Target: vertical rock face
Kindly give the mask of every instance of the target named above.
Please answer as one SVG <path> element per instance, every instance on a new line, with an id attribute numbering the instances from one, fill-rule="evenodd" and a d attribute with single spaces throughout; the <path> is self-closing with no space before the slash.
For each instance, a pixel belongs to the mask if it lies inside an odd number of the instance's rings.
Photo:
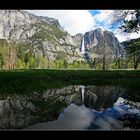
<path id="1" fill-rule="evenodd" d="M 13 34 L 16 35 L 15 39 L 19 39 L 19 38 L 23 32 L 24 31 L 28 28 L 28 32 L 27 32 L 30 37 L 33 33 L 33 31 L 30 31 L 34 29 L 30 27 L 32 26 L 30 25 L 34 26 L 31 24 L 33 24 L 41 22 L 39 21 L 46 22 L 51 25 L 55 26 L 59 28 L 62 28 L 59 23 L 58 20 L 52 18 L 46 17 L 39 17 L 25 11 L 19 10 L 0 10 L 0 38 L 9 39 Z"/>
<path id="2" fill-rule="evenodd" d="M 14 38 L 18 40 L 20 37 L 22 32 L 32 23 L 33 23 L 37 22 L 37 18 L 33 18 L 33 15 L 31 14 L 27 14 L 26 12 L 19 10 L 0 10 L 0 38 L 3 38 L 9 40 L 7 39 L 12 39 L 13 35 L 14 36 L 16 37 Z"/>
<path id="3" fill-rule="evenodd" d="M 85 41 L 86 50 L 90 50 L 89 49 L 96 46 L 97 47 L 101 47 L 102 46 L 102 42 L 104 37 L 103 31 L 101 29 L 97 29 L 89 32 L 86 32 L 84 36 L 85 40 Z"/>
<path id="4" fill-rule="evenodd" d="M 105 46 L 105 50 L 104 51 L 106 51 L 108 55 L 111 55 L 111 58 L 118 58 L 123 57 L 123 47 L 118 40 L 114 35 L 112 32 L 106 31 L 101 30 L 103 29 L 98 28 L 98 29 L 88 32 L 87 31 L 84 35 L 84 40 L 85 44 L 84 42 L 86 54 L 87 56 L 88 54 L 88 58 L 93 59 L 94 57 L 98 57 L 97 58 L 104 53 L 103 51 L 104 46 Z M 80 51 L 82 46 L 81 44 Z"/>

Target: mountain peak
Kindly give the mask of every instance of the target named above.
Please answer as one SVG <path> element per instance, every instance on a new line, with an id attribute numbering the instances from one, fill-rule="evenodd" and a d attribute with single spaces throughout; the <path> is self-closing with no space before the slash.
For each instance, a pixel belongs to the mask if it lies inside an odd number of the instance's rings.
<path id="1" fill-rule="evenodd" d="M 94 29 L 97 30 L 104 31 L 100 28 L 96 28 L 98 29 Z"/>

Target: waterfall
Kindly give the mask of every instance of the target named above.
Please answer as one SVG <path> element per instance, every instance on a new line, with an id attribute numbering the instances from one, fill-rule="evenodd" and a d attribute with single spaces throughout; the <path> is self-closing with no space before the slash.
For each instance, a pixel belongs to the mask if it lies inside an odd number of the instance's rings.
<path id="1" fill-rule="evenodd" d="M 84 35 L 82 41 L 82 46 L 81 51 L 83 55 L 85 52 L 84 39 Z"/>
<path id="2" fill-rule="evenodd" d="M 84 86 L 81 86 L 82 99 L 83 104 L 84 102 L 84 96 L 85 90 Z"/>

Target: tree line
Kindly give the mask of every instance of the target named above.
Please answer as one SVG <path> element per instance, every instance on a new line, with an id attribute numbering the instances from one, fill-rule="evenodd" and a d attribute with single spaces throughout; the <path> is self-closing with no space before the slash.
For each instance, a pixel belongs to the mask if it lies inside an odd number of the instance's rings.
<path id="1" fill-rule="evenodd" d="M 3 39 L 0 40 L 0 69 L 45 69 L 49 68 L 62 69 L 94 69 L 98 70 L 115 69 L 138 69 L 140 66 L 140 38 L 138 39 L 134 39 L 126 43 L 125 50 L 125 56 L 123 57 L 111 59 L 111 55 L 109 55 L 109 51 L 107 50 L 105 45 L 102 49 L 102 55 L 99 57 L 89 61 L 82 61 L 74 60 L 74 61 L 70 63 L 67 59 L 66 55 L 63 55 L 63 52 L 59 52 L 57 57 L 53 60 L 49 60 L 46 56 L 40 53 L 34 53 L 32 49 L 32 46 L 28 46 L 25 44 L 20 43 L 15 46 L 13 46 L 5 40 Z M 64 57 L 59 57 L 62 56 Z"/>

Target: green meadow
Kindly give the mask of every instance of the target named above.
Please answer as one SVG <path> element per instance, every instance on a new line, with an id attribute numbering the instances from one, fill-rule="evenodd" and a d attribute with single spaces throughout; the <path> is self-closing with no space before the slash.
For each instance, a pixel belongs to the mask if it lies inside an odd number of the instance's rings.
<path id="1" fill-rule="evenodd" d="M 135 97 L 135 91 L 139 91 L 140 83 L 140 71 L 138 70 L 87 70 L 58 70 L 52 69 L 44 70 L 46 69 L 39 70 L 35 69 L 31 69 L 29 70 L 1 70 L 0 73 L 0 93 L 9 94 L 15 94 L 13 93 L 20 94 L 30 94 L 34 92 L 41 92 L 47 89 L 52 88 L 58 88 L 70 85 L 116 85 L 127 88 L 131 89 L 131 91 L 133 91 Z"/>

